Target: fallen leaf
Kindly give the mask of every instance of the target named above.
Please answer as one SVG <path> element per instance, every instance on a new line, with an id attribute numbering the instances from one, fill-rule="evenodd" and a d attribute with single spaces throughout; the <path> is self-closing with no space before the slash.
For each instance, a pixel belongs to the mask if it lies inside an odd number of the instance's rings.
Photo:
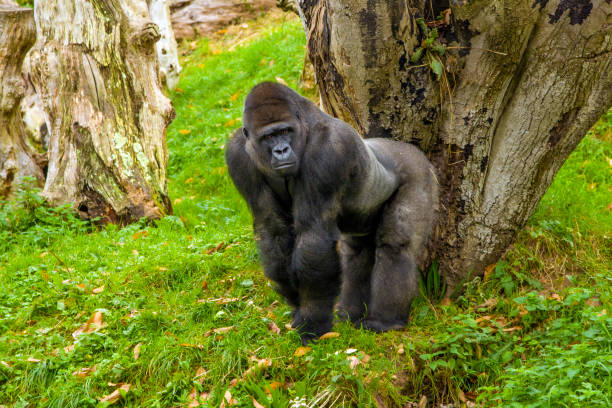
<path id="1" fill-rule="evenodd" d="M 474 320 L 478 323 L 482 322 L 483 321 L 488 321 L 492 319 L 492 316 L 488 315 L 484 315 L 486 316 L 482 316 Z"/>
<path id="2" fill-rule="evenodd" d="M 440 305 L 443 306 L 450 306 L 452 302 L 450 298 L 449 297 L 445 297 L 440 301 Z"/>
<path id="3" fill-rule="evenodd" d="M 141 237 L 147 237 L 149 234 L 147 230 L 141 230 L 139 231 L 138 231 L 132 235 L 132 239 L 135 240 Z"/>
<path id="4" fill-rule="evenodd" d="M 180 198 L 176 198 L 173 202 L 174 205 L 176 205 L 182 202 L 182 199 Z"/>
<path id="5" fill-rule="evenodd" d="M 505 332 L 510 332 L 522 330 L 522 327 L 520 326 L 512 326 L 514 327 L 505 328 L 501 329 Z"/>
<path id="6" fill-rule="evenodd" d="M 35 362 L 37 363 L 43 361 L 41 360 L 36 358 L 30 357 L 25 361 L 30 362 Z"/>
<path id="7" fill-rule="evenodd" d="M 199 367 L 196 371 L 196 373 L 194 379 L 201 383 L 204 379 L 207 373 L 207 370 L 202 367 Z"/>
<path id="8" fill-rule="evenodd" d="M 233 126 L 236 122 L 236 120 L 234 119 L 232 119 L 230 120 L 223 125 L 224 127 L 228 127 Z"/>
<path id="9" fill-rule="evenodd" d="M 180 133 L 184 135 L 186 135 L 191 133 L 191 130 L 187 129 L 180 129 L 179 132 Z"/>
<path id="10" fill-rule="evenodd" d="M 97 331 L 106 326 L 107 325 L 102 322 L 103 318 L 102 312 L 96 311 L 90 318 L 87 322 L 74 332 L 72 334 L 73 338 L 76 339 L 83 333 L 91 333 Z"/>
<path id="11" fill-rule="evenodd" d="M 67 353 L 72 352 L 74 350 L 75 346 L 76 345 L 72 344 L 71 345 L 64 347 L 64 352 Z"/>
<path id="12" fill-rule="evenodd" d="M 463 391 L 459 388 L 458 387 L 457 392 L 459 400 L 463 403 L 466 403 L 467 401 L 467 400 Z"/>
<path id="13" fill-rule="evenodd" d="M 0 361 L 0 364 L 8 368 L 12 367 L 11 366 L 8 362 L 4 361 Z"/>
<path id="14" fill-rule="evenodd" d="M 97 294 L 102 293 L 104 291 L 105 287 L 105 285 L 100 286 L 102 287 L 94 288 L 92 291 L 92 293 Z"/>
<path id="15" fill-rule="evenodd" d="M 185 181 L 185 183 L 189 184 L 193 182 L 193 178 L 191 176 L 189 179 L 188 177 Z"/>
<path id="16" fill-rule="evenodd" d="M 215 34 L 223 34 L 227 33 L 227 29 L 221 29 L 217 31 L 216 30 Z"/>
<path id="17" fill-rule="evenodd" d="M 398 349 L 397 353 L 401 355 L 402 355 L 406 352 L 405 351 L 403 344 L 398 348 Z"/>
<path id="18" fill-rule="evenodd" d="M 85 378 L 91 374 L 92 373 L 96 371 L 96 366 L 94 365 L 95 366 L 80 368 L 80 369 L 73 372 L 72 375 L 81 378 Z"/>
<path id="19" fill-rule="evenodd" d="M 417 408 L 426 408 L 427 406 L 428 399 L 427 399 L 426 395 L 423 395 L 420 400 L 417 406 Z"/>
<path id="20" fill-rule="evenodd" d="M 481 304 L 476 306 L 475 309 L 490 309 L 497 305 L 498 300 L 495 298 L 491 298 Z"/>
<path id="21" fill-rule="evenodd" d="M 252 401 L 254 408 L 266 408 L 261 404 L 260 404 L 253 396 Z"/>
<path id="22" fill-rule="evenodd" d="M 224 247 L 225 246 L 225 242 L 222 242 L 218 244 L 218 245 L 211 249 L 207 250 L 207 254 L 210 255 L 218 251 Z"/>
<path id="23" fill-rule="evenodd" d="M 558 302 L 562 301 L 561 297 L 557 293 L 553 293 L 550 297 L 550 299 L 558 301 Z"/>
<path id="24" fill-rule="evenodd" d="M 290 331 L 294 329 L 293 328 L 291 324 L 290 323 L 286 323 L 284 326 L 286 329 Z"/>
<path id="25" fill-rule="evenodd" d="M 135 361 L 136 360 L 138 360 L 140 356 L 140 352 L 142 344 L 143 343 L 138 343 L 134 348 L 133 352 Z"/>
<path id="26" fill-rule="evenodd" d="M 182 347 L 192 348 L 196 348 L 202 350 L 204 349 L 204 346 L 200 344 L 196 344 L 182 343 L 179 345 Z"/>
<path id="27" fill-rule="evenodd" d="M 278 82 L 286 86 L 288 86 L 287 82 L 282 78 L 278 76 L 275 77 L 275 78 L 277 82 Z"/>
<path id="28" fill-rule="evenodd" d="M 224 397 L 224 398 L 220 405 L 220 408 L 224 408 L 226 406 L 225 404 L 227 401 L 227 406 L 231 406 L 237 403 L 237 401 L 233 398 L 229 389 L 225 392 Z"/>
<path id="29" fill-rule="evenodd" d="M 601 317 L 607 314 L 607 310 L 606 309 L 602 309 L 602 311 L 596 315 L 599 317 Z"/>
<path id="30" fill-rule="evenodd" d="M 483 280 L 486 281 L 490 278 L 492 271 L 495 269 L 496 265 L 497 264 L 492 264 L 485 267 L 484 276 Z"/>
<path id="31" fill-rule="evenodd" d="M 203 299 L 199 299 L 195 302 L 200 303 L 215 303 L 219 305 L 221 305 L 235 302 L 243 300 L 247 298 L 247 296 L 242 296 L 244 297 L 236 298 L 219 298 Z"/>
<path id="32" fill-rule="evenodd" d="M 335 338 L 339 337 L 341 335 L 337 332 L 327 332 L 319 337 L 320 340 Z"/>
<path id="33" fill-rule="evenodd" d="M 189 395 L 188 396 L 188 400 L 189 402 L 187 406 L 189 408 L 198 407 L 200 404 L 198 400 L 198 395 L 197 391 L 195 387 L 193 387 Z"/>
<path id="34" fill-rule="evenodd" d="M 268 385 L 266 386 L 265 391 L 267 394 L 271 394 L 271 391 L 275 389 L 277 389 L 283 386 L 283 384 L 277 381 L 273 381 Z"/>
<path id="35" fill-rule="evenodd" d="M 370 355 L 366 354 L 365 353 L 361 359 L 361 361 L 363 364 L 367 364 L 370 360 L 371 359 Z"/>
<path id="36" fill-rule="evenodd" d="M 125 384 L 121 384 L 119 388 L 115 389 L 112 393 L 106 396 L 97 399 L 101 402 L 107 402 L 108 404 L 112 404 L 118 401 L 121 397 L 121 391 L 125 392 L 124 393 L 124 394 L 128 392 L 131 386 L 130 384 L 124 383 Z"/>
<path id="37" fill-rule="evenodd" d="M 294 355 L 300 357 L 298 356 L 302 356 L 309 352 L 311 349 L 311 347 L 305 346 L 300 346 L 295 350 Z"/>
<path id="38" fill-rule="evenodd" d="M 230 101 L 235 101 L 239 96 L 239 92 L 237 92 L 231 96 L 230 96 L 229 100 L 230 98 Z"/>
<path id="39" fill-rule="evenodd" d="M 272 321 L 273 322 L 268 323 L 267 327 L 269 331 L 273 333 L 274 334 L 280 334 L 281 332 L 280 328 Z"/>
<path id="40" fill-rule="evenodd" d="M 224 334 L 234 329 L 234 326 L 229 326 L 227 327 L 215 328 L 204 333 L 203 337 L 207 337 L 213 334 Z"/>
<path id="41" fill-rule="evenodd" d="M 355 356 L 350 356 L 346 358 L 348 359 L 350 363 L 349 364 L 351 369 L 355 369 L 354 368 L 361 363 L 361 360 Z"/>

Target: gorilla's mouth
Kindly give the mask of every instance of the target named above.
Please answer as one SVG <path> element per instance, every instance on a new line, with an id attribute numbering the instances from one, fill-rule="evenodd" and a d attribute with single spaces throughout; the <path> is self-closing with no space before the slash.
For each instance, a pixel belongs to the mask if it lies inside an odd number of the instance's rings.
<path id="1" fill-rule="evenodd" d="M 294 161 L 290 162 L 285 162 L 277 164 L 274 168 L 276 170 L 284 170 L 289 169 L 295 167 L 296 163 L 297 162 Z"/>

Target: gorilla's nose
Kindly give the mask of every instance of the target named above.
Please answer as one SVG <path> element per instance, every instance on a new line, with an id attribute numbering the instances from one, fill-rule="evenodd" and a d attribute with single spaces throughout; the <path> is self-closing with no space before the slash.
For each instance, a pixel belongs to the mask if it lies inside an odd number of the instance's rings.
<path id="1" fill-rule="evenodd" d="M 289 157 L 291 150 L 290 146 L 286 143 L 282 143 L 274 147 L 273 152 L 273 153 L 276 158 L 276 159 L 281 161 L 285 160 Z"/>

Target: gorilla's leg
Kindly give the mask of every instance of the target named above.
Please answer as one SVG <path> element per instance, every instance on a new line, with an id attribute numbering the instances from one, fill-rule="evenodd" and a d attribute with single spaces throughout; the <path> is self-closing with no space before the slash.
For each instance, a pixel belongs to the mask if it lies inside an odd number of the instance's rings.
<path id="1" fill-rule="evenodd" d="M 374 265 L 375 247 L 374 236 L 357 237 L 351 236 L 343 236 L 340 242 L 340 252 L 342 276 L 342 282 L 341 291 L 337 307 L 337 311 L 338 317 L 342 320 L 349 320 L 355 323 L 360 321 L 364 316 L 366 309 L 366 305 L 370 299 L 370 279 Z"/>
<path id="2" fill-rule="evenodd" d="M 366 328 L 377 331 L 383 331 L 402 328 L 407 324 L 412 300 L 418 293 L 418 272 L 417 268 L 418 256 L 423 255 L 425 242 L 431 229 L 433 217 L 433 212 L 429 201 L 422 198 L 429 193 L 420 188 L 407 184 L 400 187 L 393 198 L 386 205 L 376 235 L 376 250 L 375 263 L 371 280 L 371 298 L 368 308 L 368 315 L 362 326 Z"/>

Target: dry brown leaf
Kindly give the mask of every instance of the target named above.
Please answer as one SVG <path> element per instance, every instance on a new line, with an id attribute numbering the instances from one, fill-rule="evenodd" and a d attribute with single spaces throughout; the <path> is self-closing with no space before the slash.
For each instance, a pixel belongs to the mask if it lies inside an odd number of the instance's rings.
<path id="1" fill-rule="evenodd" d="M 242 296 L 244 297 L 236 298 L 219 298 L 203 299 L 199 299 L 198 298 L 197 303 L 215 303 L 219 305 L 222 305 L 239 301 L 243 300 L 247 298 L 247 296 Z"/>
<path id="2" fill-rule="evenodd" d="M 218 328 L 211 330 L 216 334 L 224 334 L 228 332 L 234 328 L 233 324 L 232 326 Z"/>
<path id="3" fill-rule="evenodd" d="M 102 322 L 103 318 L 102 312 L 96 311 L 90 318 L 87 322 L 74 332 L 72 334 L 73 338 L 76 339 L 83 333 L 91 333 L 101 329 L 101 328 L 106 327 L 106 324 Z"/>
<path id="4" fill-rule="evenodd" d="M 353 369 L 362 362 L 361 361 L 361 360 L 355 356 L 351 356 L 347 357 L 347 359 L 350 363 L 350 368 Z"/>
<path id="5" fill-rule="evenodd" d="M 72 375 L 81 378 L 85 378 L 91 374 L 92 373 L 96 371 L 96 366 L 94 365 L 95 366 L 80 368 L 80 369 L 73 372 Z"/>
<path id="6" fill-rule="evenodd" d="M 122 390 L 126 393 L 128 392 L 131 386 L 130 384 L 124 383 L 122 384 L 116 384 L 121 386 L 118 387 L 120 388 L 115 389 L 112 393 L 103 397 L 99 397 L 98 400 L 101 402 L 107 402 L 108 404 L 112 404 L 118 401 L 121 397 L 121 390 Z"/>
<path id="7" fill-rule="evenodd" d="M 459 400 L 463 403 L 466 403 L 467 401 L 467 400 L 463 391 L 459 388 L 458 387 L 457 392 Z"/>
<path id="8" fill-rule="evenodd" d="M 215 247 L 206 251 L 207 254 L 210 255 L 220 250 L 221 249 L 225 246 L 225 242 L 221 242 Z"/>
<path id="9" fill-rule="evenodd" d="M 232 119 L 230 120 L 223 125 L 224 127 L 228 127 L 233 126 L 236 122 L 236 120 L 234 119 Z"/>
<path id="10" fill-rule="evenodd" d="M 273 322 L 268 323 L 267 327 L 269 331 L 273 333 L 274 334 L 280 334 L 281 332 L 279 327 L 272 321 Z"/>
<path id="11" fill-rule="evenodd" d="M 207 370 L 202 367 L 199 367 L 196 371 L 196 373 L 194 379 L 201 383 L 202 383 L 207 373 Z"/>
<path id="12" fill-rule="evenodd" d="M 139 343 L 134 347 L 133 352 L 135 361 L 136 360 L 138 360 L 140 356 L 140 352 L 142 344 L 143 343 Z"/>
<path id="13" fill-rule="evenodd" d="M 271 394 L 271 390 L 277 389 L 283 386 L 283 384 L 277 381 L 273 381 L 268 385 L 266 386 L 265 391 L 267 394 Z"/>
<path id="14" fill-rule="evenodd" d="M 486 281 L 490 278 L 492 271 L 495 269 L 496 265 L 497 264 L 492 264 L 485 267 L 484 276 L 483 280 Z"/>
<path id="15" fill-rule="evenodd" d="M 253 396 L 252 401 L 254 408 L 266 408 L 261 404 L 260 404 Z"/>
<path id="16" fill-rule="evenodd" d="M 102 287 L 94 288 L 92 291 L 92 293 L 97 294 L 102 293 L 104 291 L 105 287 L 105 285 L 100 286 Z"/>
<path id="17" fill-rule="evenodd" d="M 497 305 L 498 301 L 496 298 L 491 298 L 481 304 L 476 306 L 475 309 L 490 309 Z"/>
<path id="18" fill-rule="evenodd" d="M 233 398 L 229 389 L 225 392 L 224 397 L 224 398 L 220 405 L 220 408 L 222 408 L 226 407 L 226 403 L 227 401 L 227 406 L 231 406 L 237 403 L 237 401 Z"/>
<path id="19" fill-rule="evenodd" d="M 450 298 L 449 297 L 445 297 L 440 301 L 440 305 L 443 306 L 450 306 L 452 302 Z"/>
<path id="20" fill-rule="evenodd" d="M 512 326 L 514 327 L 505 328 L 501 329 L 505 332 L 510 332 L 522 330 L 522 327 L 520 326 Z"/>
<path id="21" fill-rule="evenodd" d="M 492 316 L 488 315 L 484 315 L 486 316 L 482 316 L 474 320 L 478 323 L 482 322 L 483 321 L 488 321 L 492 319 Z"/>
<path id="22" fill-rule="evenodd" d="M 311 347 L 305 346 L 300 346 L 295 350 L 294 355 L 300 357 L 298 356 L 302 356 L 309 352 L 311 349 Z"/>
<path id="23" fill-rule="evenodd" d="M 179 345 L 182 347 L 192 348 L 196 348 L 202 350 L 204 349 L 204 346 L 200 344 L 196 344 L 182 343 Z"/>
<path id="24" fill-rule="evenodd" d="M 25 361 L 30 362 L 34 362 L 36 363 L 41 362 L 41 359 L 33 358 L 34 357 L 30 357 Z"/>
<path id="25" fill-rule="evenodd" d="M 8 368 L 12 367 L 11 366 L 8 362 L 4 361 L 0 361 L 0 364 Z"/>
<path id="26" fill-rule="evenodd" d="M 552 295 L 551 293 L 550 299 L 555 300 L 559 302 L 561 302 L 562 301 L 561 297 L 557 293 L 553 293 Z"/>
<path id="27" fill-rule="evenodd" d="M 282 78 L 280 76 L 276 76 L 275 78 L 277 82 L 278 82 L 286 86 L 288 86 L 287 82 Z"/>
<path id="28" fill-rule="evenodd" d="M 339 337 L 341 335 L 337 332 L 327 332 L 319 337 L 320 340 L 335 338 Z"/>
<path id="29" fill-rule="evenodd" d="M 200 404 L 198 400 L 198 395 L 197 391 L 195 387 L 193 387 L 189 395 L 188 396 L 188 400 L 189 402 L 187 406 L 189 408 L 198 407 Z"/>

